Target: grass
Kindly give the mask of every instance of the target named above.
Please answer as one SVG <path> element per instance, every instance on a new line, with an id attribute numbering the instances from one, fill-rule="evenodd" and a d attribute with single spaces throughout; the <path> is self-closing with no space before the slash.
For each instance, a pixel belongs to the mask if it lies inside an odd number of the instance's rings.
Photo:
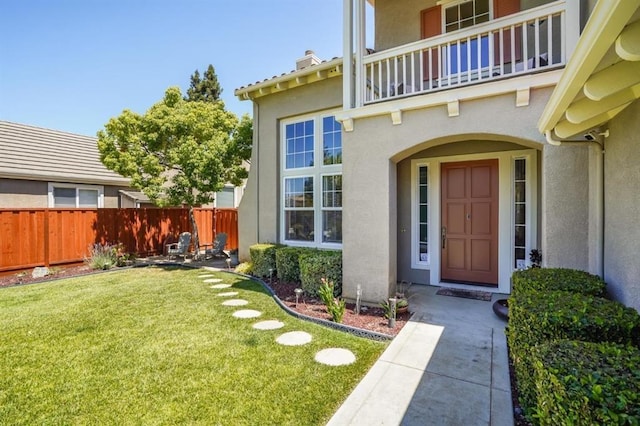
<path id="1" fill-rule="evenodd" d="M 203 270 L 144 268 L 100 274 L 35 285 L 0 289 L 0 423 L 7 424 L 273 424 L 322 424 L 327 421 L 387 345 L 349 335 L 296 319 L 283 312 L 258 283 L 220 271 L 214 274 L 240 291 L 239 297 L 249 301 L 245 308 L 259 310 L 264 314 L 258 319 L 239 319 L 231 316 L 237 308 L 220 305 L 224 298 L 215 296 L 219 292 L 199 278 Z M 343 347 L 355 353 L 357 362 L 349 366 L 331 367 L 315 363 L 314 356 L 317 351 L 330 347 Z M 312 342 L 303 346 L 287 347 L 274 342 L 282 332 L 304 330 L 314 335 Z M 286 327 L 271 331 L 259 331 L 250 327 L 255 321 L 278 318 Z"/>

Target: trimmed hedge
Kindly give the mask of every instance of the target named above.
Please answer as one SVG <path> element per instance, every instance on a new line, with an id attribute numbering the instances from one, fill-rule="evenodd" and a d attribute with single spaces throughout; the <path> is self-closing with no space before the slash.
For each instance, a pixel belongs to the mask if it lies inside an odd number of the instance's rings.
<path id="1" fill-rule="evenodd" d="M 640 345 L 640 316 L 638 312 L 619 303 L 602 298 L 564 291 L 545 292 L 529 291 L 511 297 L 509 303 L 509 326 L 507 332 L 507 337 L 518 383 L 521 404 L 529 415 L 536 404 L 532 362 L 530 354 L 531 349 L 538 344 L 565 339 L 571 339 L 595 342 L 605 341 L 626 344 Z"/>
<path id="2" fill-rule="evenodd" d="M 257 244 L 250 246 L 249 250 L 252 264 L 253 264 L 253 275 L 260 277 L 269 277 L 269 270 L 272 269 L 275 273 L 276 269 L 276 250 L 283 245 L 265 243 L 263 244 Z"/>
<path id="3" fill-rule="evenodd" d="M 301 253 L 312 251 L 315 249 L 292 247 L 283 247 L 276 250 L 276 266 L 278 279 L 284 282 L 300 282 L 300 276 L 299 257 Z"/>
<path id="4" fill-rule="evenodd" d="M 561 424 L 586 425 L 604 424 L 609 425 L 640 424 L 640 349 L 608 343 L 594 343 L 571 341 L 559 341 L 540 345 L 531 352 L 534 368 L 535 386 L 538 403 L 534 421 L 542 425 L 557 425 Z"/>
<path id="5" fill-rule="evenodd" d="M 512 295 L 517 295 L 523 292 L 534 291 L 557 291 L 555 290 L 568 291 L 602 297 L 606 295 L 606 284 L 600 277 L 578 270 L 559 268 L 531 268 L 526 270 L 516 271 L 512 276 Z"/>
<path id="6" fill-rule="evenodd" d="M 311 250 L 300 253 L 299 259 L 300 275 L 303 290 L 308 294 L 314 296 L 318 296 L 318 291 L 321 284 L 321 278 L 325 278 L 334 283 L 334 296 L 337 297 L 342 294 L 342 252 L 333 250 Z"/>

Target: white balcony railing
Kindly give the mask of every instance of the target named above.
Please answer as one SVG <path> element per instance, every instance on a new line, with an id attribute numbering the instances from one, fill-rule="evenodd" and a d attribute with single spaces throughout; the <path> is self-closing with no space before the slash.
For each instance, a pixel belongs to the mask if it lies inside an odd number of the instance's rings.
<path id="1" fill-rule="evenodd" d="M 565 1 L 559 1 L 472 27 L 464 30 L 427 39 L 365 56 L 362 62 L 363 70 L 362 93 L 366 104 L 501 79 L 523 74 L 543 71 L 564 66 L 566 58 L 565 47 Z"/>

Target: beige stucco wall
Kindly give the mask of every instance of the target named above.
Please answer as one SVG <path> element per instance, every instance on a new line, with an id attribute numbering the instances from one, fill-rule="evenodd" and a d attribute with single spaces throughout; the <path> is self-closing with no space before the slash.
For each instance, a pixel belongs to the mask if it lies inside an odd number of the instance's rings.
<path id="1" fill-rule="evenodd" d="M 2 178 L 0 181 L 0 208 L 48 208 L 48 182 L 43 181 L 8 179 Z M 104 186 L 104 208 L 119 208 L 119 197 L 118 190 L 128 188 L 122 187 Z"/>
<path id="2" fill-rule="evenodd" d="M 609 123 L 610 134 L 605 143 L 605 188 L 604 277 L 611 295 L 619 301 L 640 311 L 640 262 L 639 258 L 640 246 L 640 120 L 640 101 L 636 101 Z"/>
<path id="3" fill-rule="evenodd" d="M 254 101 L 254 141 L 250 170 L 246 188 L 239 207 L 239 253 L 241 261 L 249 258 L 248 247 L 258 242 L 278 242 L 278 232 L 280 200 L 279 183 L 280 153 L 280 120 L 287 118 L 342 106 L 342 80 L 339 76 L 286 91 L 281 93 L 259 98 Z"/>
<path id="4" fill-rule="evenodd" d="M 542 193 L 543 201 L 543 234 L 542 247 L 543 265 L 551 267 L 562 267 L 589 270 L 589 146 L 583 143 L 576 144 L 565 143 L 560 146 L 546 145 L 543 154 L 543 189 Z"/>
<path id="5" fill-rule="evenodd" d="M 397 235 L 401 228 L 396 216 L 398 207 L 396 178 L 406 179 L 401 167 L 398 174 L 397 163 L 434 146 L 470 140 L 487 140 L 509 142 L 532 148 L 540 148 L 546 142 L 536 129 L 536 124 L 552 89 L 532 90 L 530 106 L 515 108 L 515 93 L 470 101 L 461 102 L 459 117 L 449 117 L 445 106 L 403 112 L 401 125 L 393 125 L 388 114 L 354 121 L 354 132 L 343 132 L 343 195 L 344 199 L 343 222 L 344 295 L 348 298 L 354 298 L 357 284 L 363 284 L 363 301 L 376 302 L 387 297 L 397 278 Z"/>

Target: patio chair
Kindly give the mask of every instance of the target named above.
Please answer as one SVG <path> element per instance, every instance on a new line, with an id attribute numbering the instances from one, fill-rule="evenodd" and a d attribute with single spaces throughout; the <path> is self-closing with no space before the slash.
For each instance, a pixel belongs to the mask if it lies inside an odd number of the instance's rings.
<path id="1" fill-rule="evenodd" d="M 204 251 L 205 260 L 208 256 L 215 257 L 228 257 L 226 253 L 223 251 L 226 245 L 227 239 L 227 233 L 218 233 L 213 243 L 204 244 L 199 247 Z"/>
<path id="2" fill-rule="evenodd" d="M 167 245 L 167 253 L 170 259 L 179 256 L 186 258 L 191 241 L 191 233 L 187 232 L 182 232 L 179 236 L 177 243 L 172 243 Z"/>

